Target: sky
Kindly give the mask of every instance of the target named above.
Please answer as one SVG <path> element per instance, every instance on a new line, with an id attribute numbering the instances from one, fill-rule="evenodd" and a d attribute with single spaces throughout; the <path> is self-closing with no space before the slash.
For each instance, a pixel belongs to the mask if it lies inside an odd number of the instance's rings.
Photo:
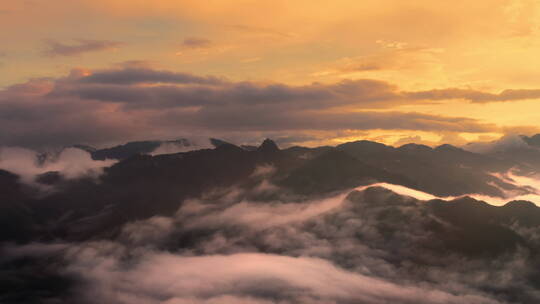
<path id="1" fill-rule="evenodd" d="M 539 134 L 540 64 L 540 0 L 445 1 L 421 0 L 312 1 L 250 0 L 227 1 L 135 0 L 2 0 L 0 4 L 0 135 L 1 145 L 37 147 L 84 143 L 100 147 L 129 140 L 162 139 L 196 136 L 220 137 L 239 143 L 255 143 L 266 137 L 274 138 L 282 145 L 318 145 L 365 139 L 396 145 L 412 142 L 434 145 L 445 143 L 461 145 L 471 141 L 490 141 L 506 134 Z"/>

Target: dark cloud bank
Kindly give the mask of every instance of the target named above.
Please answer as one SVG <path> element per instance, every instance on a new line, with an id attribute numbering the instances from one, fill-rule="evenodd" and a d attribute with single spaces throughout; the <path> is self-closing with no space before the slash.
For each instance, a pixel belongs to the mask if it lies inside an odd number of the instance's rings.
<path id="1" fill-rule="evenodd" d="M 495 195 L 501 191 L 538 191 L 528 186 L 517 187 L 487 173 L 518 167 L 524 172 L 532 169 L 515 159 L 496 159 L 491 155 L 476 154 L 446 145 L 434 149 L 418 145 L 406 145 L 399 148 L 363 141 L 332 147 L 280 149 L 268 139 L 259 147 L 245 149 L 223 142 L 217 148 L 155 156 L 137 155 L 122 160 L 92 176 L 81 175 L 67 176 L 60 170 L 60 178 L 42 180 L 56 189 L 43 195 L 30 185 L 19 183 L 12 173 L 0 170 L 0 186 L 7 199 L 2 206 L 2 242 L 0 258 L 0 303 L 150 303 L 461 303 L 537 303 L 540 299 L 539 265 L 540 209 L 530 202 L 516 201 L 497 207 L 466 197 L 450 201 L 440 200 L 422 201 L 378 187 L 353 188 L 378 182 L 398 183 L 440 195 L 458 195 L 473 191 Z M 65 163 L 66 155 L 57 158 Z"/>
<path id="2" fill-rule="evenodd" d="M 496 102 L 538 98 L 537 90 L 509 90 L 496 94 L 470 90 L 450 89 L 415 92 L 406 92 L 391 84 L 375 80 L 350 80 L 332 84 L 315 83 L 303 86 L 290 86 L 282 84 L 264 84 L 249 82 L 232 82 L 218 77 L 194 75 L 133 66 L 126 66 L 118 69 L 91 71 L 74 70 L 68 77 L 56 79 L 37 79 L 21 84 L 12 86 L 0 92 L 0 126 L 4 131 L 0 133 L 0 141 L 5 145 L 15 145 L 33 147 L 79 143 L 102 144 L 134 139 L 176 137 L 189 134 L 222 136 L 227 134 L 246 139 L 259 138 L 264 135 L 281 136 L 305 136 L 305 132 L 384 129 L 389 130 L 417 130 L 439 132 L 513 132 L 509 129 L 467 117 L 451 117 L 410 112 L 381 111 L 397 105 L 435 102 L 448 99 L 461 99 L 471 102 Z M 54 42 L 54 53 L 68 55 L 92 49 L 110 47 L 111 43 L 84 41 L 73 47 Z M 522 126 L 520 130 L 535 131 L 535 127 Z"/>

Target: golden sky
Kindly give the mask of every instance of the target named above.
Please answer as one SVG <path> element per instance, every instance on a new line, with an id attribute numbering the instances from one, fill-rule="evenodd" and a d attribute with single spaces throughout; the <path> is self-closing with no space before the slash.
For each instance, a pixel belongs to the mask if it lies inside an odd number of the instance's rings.
<path id="1" fill-rule="evenodd" d="M 385 105 L 353 102 L 355 94 L 372 94 L 361 90 L 346 94 L 349 102 L 305 111 L 316 111 L 322 125 L 326 118 L 323 114 L 376 112 L 427 115 L 431 117 L 468 118 L 486 127 L 476 128 L 391 126 L 375 123 L 372 128 L 363 123 L 329 127 L 299 124 L 289 128 L 259 127 L 251 137 L 271 135 L 280 136 L 293 129 L 307 144 L 323 141 L 334 143 L 359 138 L 375 139 L 391 144 L 411 141 L 435 144 L 442 140 L 457 144 L 472 140 L 488 140 L 507 133 L 538 133 L 540 88 L 540 0 L 480 0 L 476 1 L 388 0 L 280 1 L 217 0 L 199 1 L 159 0 L 150 1 L 136 0 L 10 0 L 0 2 L 0 87 L 5 89 L 0 95 L 17 98 L 13 88 L 24 84 L 36 86 L 37 80 L 52 82 L 50 90 L 76 71 L 97 72 L 134 68 L 155 71 L 217 77 L 228 82 L 227 87 L 248 83 L 258 88 L 279 85 L 296 91 L 335 87 L 338 83 L 371 80 L 386 84 L 394 94 Z M 138 118 L 150 124 L 149 112 L 156 111 L 154 107 L 129 111 L 113 102 L 91 108 L 102 114 L 95 116 L 107 121 L 107 127 Z M 173 136 L 180 125 L 157 127 L 141 136 Z M 117 138 L 81 138 L 89 142 L 102 143 L 118 140 L 126 134 L 120 132 Z M 231 127 L 230 136 L 241 138 L 248 125 Z M 199 123 L 193 132 L 212 133 L 212 128 Z M 104 111 L 118 113 L 117 117 L 104 118 Z M 135 86 L 155 86 L 163 83 L 144 83 Z M 477 98 L 466 92 L 491 96 Z M 15 125 L 20 132 L 30 132 L 24 127 Z"/>

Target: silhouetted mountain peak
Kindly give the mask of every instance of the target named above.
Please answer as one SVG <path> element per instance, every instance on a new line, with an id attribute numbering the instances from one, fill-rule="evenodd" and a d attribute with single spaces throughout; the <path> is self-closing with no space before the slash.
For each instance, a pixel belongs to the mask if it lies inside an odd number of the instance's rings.
<path id="1" fill-rule="evenodd" d="M 339 146 L 335 147 L 341 150 L 363 150 L 367 152 L 384 151 L 393 150 L 393 147 L 388 146 L 383 144 L 371 141 L 365 140 L 358 140 L 360 141 L 348 142 L 343 144 L 337 145 Z"/>
<path id="2" fill-rule="evenodd" d="M 519 209 L 523 210 L 524 209 L 536 209 L 537 207 L 535 204 L 529 201 L 521 200 L 515 200 L 509 202 L 502 207 L 506 208 L 515 209 L 515 210 Z"/>
<path id="3" fill-rule="evenodd" d="M 263 142 L 258 148 L 257 150 L 261 152 L 274 152 L 279 151 L 279 148 L 276 143 L 272 140 L 268 138 L 266 138 Z"/>
<path id="4" fill-rule="evenodd" d="M 479 203 L 488 205 L 487 204 L 487 203 L 481 200 L 478 200 L 470 196 L 466 195 L 465 196 L 459 197 L 455 199 L 450 201 L 450 203 L 454 203 L 454 204 L 458 203 L 465 204 L 474 204 Z"/>
<path id="5" fill-rule="evenodd" d="M 443 144 L 441 145 L 436 147 L 435 150 L 438 151 L 456 152 L 468 152 L 464 150 L 455 146 L 448 144 Z"/>
<path id="6" fill-rule="evenodd" d="M 411 144 L 406 144 L 399 147 L 398 150 L 408 152 L 418 153 L 425 152 L 432 152 L 433 150 L 432 148 L 426 145 L 410 143 Z"/>
<path id="7" fill-rule="evenodd" d="M 522 135 L 520 136 L 527 144 L 531 146 L 540 147 L 540 134 L 536 134 L 534 135 L 529 137 L 529 136 Z"/>

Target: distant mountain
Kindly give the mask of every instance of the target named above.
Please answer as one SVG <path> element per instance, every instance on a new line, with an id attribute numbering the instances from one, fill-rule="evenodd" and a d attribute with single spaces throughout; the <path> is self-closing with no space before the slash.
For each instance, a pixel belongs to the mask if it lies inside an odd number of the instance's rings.
<path id="1" fill-rule="evenodd" d="M 334 147 L 326 146 L 313 148 L 297 147 L 281 149 L 271 139 L 266 139 L 260 146 L 247 149 L 219 140 L 208 140 L 215 148 L 167 154 L 150 155 L 164 145 L 171 144 L 190 148 L 191 142 L 186 140 L 133 142 L 111 148 L 92 151 L 94 159 L 114 158 L 121 160 L 105 170 L 99 178 L 87 177 L 72 179 L 64 179 L 56 172 L 50 172 L 37 176 L 36 182 L 56 190 L 42 197 L 18 181 L 17 177 L 6 172 L 6 178 L 0 180 L 0 189 L 18 189 L 12 202 L 17 214 L 24 214 L 24 220 L 34 223 L 29 226 L 39 237 L 80 239 L 113 234 L 125 223 L 158 215 L 171 215 L 180 207 L 185 199 L 197 197 L 213 189 L 233 187 L 252 187 L 256 181 L 252 175 L 259 166 L 273 166 L 272 174 L 264 178 L 292 196 L 304 196 L 325 195 L 329 193 L 372 183 L 383 182 L 402 185 L 439 196 L 458 196 L 472 193 L 503 197 L 506 191 L 528 193 L 529 189 L 511 184 L 492 175 L 493 172 L 505 172 L 520 164 L 510 159 L 502 159 L 494 156 L 470 152 L 450 145 L 443 145 L 435 148 L 411 144 L 396 148 L 378 143 L 367 141 L 350 142 Z M 16 240 L 20 237 L 19 233 L 6 228 L 2 239 Z M 0 227 L 4 216 L 11 216 L 9 212 L 0 216 Z"/>
<path id="2" fill-rule="evenodd" d="M 165 141 L 140 141 L 130 142 L 125 144 L 103 149 L 97 149 L 93 151 L 87 151 L 91 153 L 93 159 L 97 160 L 112 159 L 117 159 L 119 160 L 126 159 L 135 155 L 142 154 L 150 154 L 163 145 L 169 145 L 176 146 L 180 148 L 189 147 L 193 145 L 189 140 L 185 139 L 177 139 L 179 140 Z"/>
<path id="3" fill-rule="evenodd" d="M 46 151 L 38 153 L 38 163 L 42 164 L 46 161 L 50 161 L 55 159 L 65 150 L 69 148 L 79 149 L 89 153 L 94 160 L 123 160 L 138 155 L 143 155 L 148 154 L 152 155 L 165 154 L 171 154 L 192 151 L 190 150 L 211 149 L 229 143 L 223 140 L 212 138 L 206 138 L 190 139 L 182 138 L 175 140 L 160 140 L 138 141 L 129 142 L 115 146 L 100 149 L 86 145 L 78 144 L 67 146 L 57 150 Z"/>
<path id="4" fill-rule="evenodd" d="M 333 149 L 321 155 L 309 160 L 292 171 L 280 184 L 301 193 L 309 194 L 329 192 L 377 182 L 386 182 L 411 186 L 413 183 L 404 176 L 393 174 L 383 169 L 366 164 L 349 154 L 340 150 Z"/>
<path id="5" fill-rule="evenodd" d="M 38 172 L 33 184 L 8 171 L 0 171 L 0 303 L 117 303 L 113 300 L 96 301 L 93 286 L 100 292 L 104 278 L 114 273 L 107 284 L 121 284 L 110 289 L 116 291 L 131 286 L 125 283 L 136 274 L 144 275 L 156 267 L 146 267 L 155 255 L 169 259 L 228 259 L 237 253 L 256 253 L 264 257 L 313 261 L 349 277 L 361 278 L 367 275 L 374 279 L 410 287 L 413 281 L 433 292 L 442 290 L 452 295 L 459 288 L 496 299 L 498 303 L 538 303 L 540 252 L 538 233 L 540 225 L 540 208 L 528 201 L 511 201 L 499 207 L 465 196 L 454 199 L 421 200 L 397 193 L 415 193 L 419 190 L 441 197 L 480 194 L 503 197 L 506 192 L 535 194 L 537 190 L 500 179 L 494 174 L 525 166 L 517 154 L 475 153 L 450 145 L 433 148 L 410 143 L 397 148 L 369 141 L 357 141 L 336 146 L 280 148 L 272 139 L 265 139 L 259 146 L 246 147 L 215 139 L 207 141 L 213 148 L 197 149 L 185 140 L 133 142 L 103 150 L 79 146 L 97 159 L 117 158 L 117 162 L 103 169 L 100 175 L 84 174 L 69 178 L 58 171 Z M 292 292 L 281 290 L 282 284 L 271 284 L 262 291 L 259 280 L 248 279 L 255 287 L 245 296 L 287 300 L 291 303 L 302 302 L 305 294 L 303 286 Z M 337 300 L 323 299 L 321 303 L 362 303 L 360 298 L 342 298 L 340 292 Z M 163 271 L 183 271 L 172 266 L 162 266 L 150 278 L 161 277 Z M 158 293 L 156 303 L 165 299 L 171 282 L 165 281 L 165 293 Z M 389 184 L 405 186 L 404 192 L 392 192 Z M 86 301 L 80 301 L 80 290 L 92 293 Z M 476 302 L 474 296 L 455 303 Z M 83 153 L 87 162 L 96 163 Z M 419 303 L 414 300 L 396 303 Z"/>
<path id="6" fill-rule="evenodd" d="M 540 134 L 535 135 L 530 137 L 522 135 L 508 135 L 491 142 L 486 142 L 470 143 L 464 146 L 464 148 L 470 151 L 487 155 L 500 160 L 513 162 L 521 167 L 524 171 L 534 172 L 540 169 Z"/>
<path id="7" fill-rule="evenodd" d="M 540 134 L 535 134 L 537 135 L 530 136 L 530 137 L 523 135 L 521 137 L 525 142 L 531 146 L 538 147 L 540 147 Z"/>
<path id="8" fill-rule="evenodd" d="M 471 193 L 481 193 L 496 196 L 503 196 L 499 187 L 510 187 L 492 176 L 490 172 L 505 172 L 517 164 L 511 161 L 504 161 L 488 156 L 474 153 L 449 145 L 444 145 L 434 148 L 422 145 L 410 144 L 396 148 L 378 143 L 366 141 L 358 141 L 340 145 L 335 148 L 342 151 L 370 165 L 387 171 L 396 175 L 403 176 L 414 183 L 417 189 L 441 196 L 461 195 Z"/>
<path id="9" fill-rule="evenodd" d="M 399 235 L 412 233 L 416 229 L 422 229 L 429 232 L 425 238 L 401 240 L 408 244 L 401 247 L 404 251 L 410 248 L 416 248 L 420 251 L 432 251 L 436 254 L 458 253 L 468 257 L 495 256 L 516 250 L 520 246 L 531 247 L 535 246 L 533 239 L 526 239 L 515 230 L 512 225 L 517 225 L 523 229 L 540 226 L 540 208 L 528 202 L 518 201 L 510 202 L 500 208 L 469 197 L 465 197 L 449 201 L 433 200 L 422 203 L 416 199 L 402 196 L 380 187 L 374 187 L 361 191 L 353 191 L 347 197 L 357 208 L 361 207 L 366 216 L 372 215 L 377 217 L 377 228 L 387 242 L 394 242 L 399 240 Z M 405 234 L 399 231 L 403 229 L 408 230 Z M 411 222 L 413 215 L 415 223 Z M 401 257 L 407 257 L 404 252 Z M 432 261 L 422 261 L 427 264 Z"/>
<path id="10" fill-rule="evenodd" d="M 257 149 L 257 151 L 265 153 L 274 153 L 278 151 L 279 151 L 279 149 L 276 143 L 270 139 L 266 138 L 262 143 Z"/>

